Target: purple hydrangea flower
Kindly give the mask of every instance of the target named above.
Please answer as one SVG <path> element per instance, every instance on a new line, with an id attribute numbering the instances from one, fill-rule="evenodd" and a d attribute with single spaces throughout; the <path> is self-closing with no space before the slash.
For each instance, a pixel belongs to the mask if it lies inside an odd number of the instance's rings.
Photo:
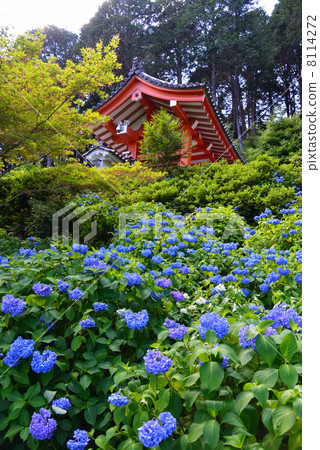
<path id="1" fill-rule="evenodd" d="M 171 295 L 176 302 L 180 302 L 184 300 L 184 294 L 182 292 L 178 291 L 173 291 L 172 290 Z"/>
<path id="2" fill-rule="evenodd" d="M 167 288 L 171 286 L 171 281 L 170 279 L 162 278 L 157 278 L 155 281 L 155 285 L 160 287 L 163 288 Z"/>
<path id="3" fill-rule="evenodd" d="M 51 417 L 51 411 L 41 408 L 39 413 L 33 413 L 29 429 L 31 436 L 38 440 L 50 439 L 53 435 L 57 425 L 56 421 Z"/>
<path id="4" fill-rule="evenodd" d="M 13 297 L 13 295 L 6 294 L 3 298 L 2 301 L 2 312 L 5 314 L 9 313 L 14 317 L 19 315 L 23 312 L 25 305 L 26 307 L 26 302 L 18 298 Z"/>
<path id="5" fill-rule="evenodd" d="M 31 367 L 34 372 L 39 373 L 45 373 L 50 371 L 53 367 L 56 361 L 57 356 L 56 353 L 47 349 L 47 350 L 43 351 L 42 356 L 38 350 L 33 353 L 33 357 L 31 363 Z"/>

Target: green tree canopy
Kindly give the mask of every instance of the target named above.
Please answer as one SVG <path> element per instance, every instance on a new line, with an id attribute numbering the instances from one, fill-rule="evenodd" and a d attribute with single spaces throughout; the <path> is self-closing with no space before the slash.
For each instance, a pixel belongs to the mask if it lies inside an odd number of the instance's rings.
<path id="1" fill-rule="evenodd" d="M 147 163 L 152 166 L 159 166 L 163 171 L 170 172 L 178 163 L 184 155 L 183 151 L 185 140 L 181 130 L 181 123 L 179 119 L 175 118 L 164 109 L 162 109 L 153 115 L 150 121 L 144 122 L 144 133 L 141 145 L 142 152 L 141 157 L 146 159 Z"/>
<path id="2" fill-rule="evenodd" d="M 92 126 L 100 123 L 101 118 L 98 112 L 88 111 L 84 114 L 79 114 L 76 105 L 80 106 L 90 92 L 98 91 L 104 98 L 103 87 L 119 80 L 112 72 L 119 67 L 116 56 L 117 38 L 112 39 L 109 45 L 105 46 L 99 41 L 94 48 L 82 48 L 81 53 L 81 64 L 67 60 L 65 68 L 61 68 L 54 57 L 50 57 L 46 63 L 41 58 L 41 49 L 46 36 L 39 31 L 34 34 L 26 33 L 13 41 L 4 30 L 0 35 L 0 170 L 6 165 L 19 165 L 29 161 L 38 161 L 42 155 L 53 157 L 66 155 L 72 150 L 83 151 L 86 145 L 95 142 L 92 138 Z"/>

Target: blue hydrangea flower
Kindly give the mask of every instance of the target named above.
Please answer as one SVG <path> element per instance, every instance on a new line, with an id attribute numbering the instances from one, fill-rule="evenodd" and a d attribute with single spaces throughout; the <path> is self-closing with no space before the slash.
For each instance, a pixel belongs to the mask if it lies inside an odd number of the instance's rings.
<path id="1" fill-rule="evenodd" d="M 29 430 L 32 437 L 38 440 L 43 440 L 50 439 L 53 435 L 57 425 L 55 419 L 51 418 L 51 411 L 41 408 L 39 413 L 33 413 L 30 425 L 29 426 Z"/>
<path id="2" fill-rule="evenodd" d="M 155 285 L 160 287 L 163 288 L 167 288 L 171 286 L 171 281 L 170 279 L 162 278 L 157 278 L 155 281 Z"/>
<path id="3" fill-rule="evenodd" d="M 275 307 L 271 310 L 265 316 L 260 319 L 263 320 L 274 320 L 274 323 L 272 325 L 273 328 L 283 327 L 292 330 L 290 319 L 297 324 L 299 328 L 302 328 L 302 317 L 292 308 L 288 308 L 288 305 L 282 303 L 282 305 Z"/>
<path id="4" fill-rule="evenodd" d="M 3 298 L 2 301 L 2 312 L 5 314 L 9 313 L 14 317 L 19 315 L 23 312 L 25 305 L 26 307 L 26 302 L 18 298 L 13 297 L 13 295 L 6 294 Z"/>
<path id="5" fill-rule="evenodd" d="M 228 274 L 228 275 L 223 277 L 223 280 L 226 282 L 230 282 L 237 281 L 237 278 L 232 274 Z"/>
<path id="6" fill-rule="evenodd" d="M 77 252 L 81 254 L 86 254 L 88 251 L 88 247 L 87 245 L 75 244 L 73 245 L 72 246 L 72 250 L 75 252 Z"/>
<path id="7" fill-rule="evenodd" d="M 246 334 L 248 329 L 255 328 L 255 326 L 256 325 L 252 324 L 241 328 L 239 332 L 239 341 L 240 345 L 244 348 L 251 347 L 255 349 L 256 349 L 256 345 L 255 347 L 257 336 L 254 337 L 246 340 Z"/>
<path id="8" fill-rule="evenodd" d="M 19 255 L 24 256 L 27 258 L 31 257 L 32 256 L 36 253 L 36 249 L 28 249 L 20 248 L 19 251 Z"/>
<path id="9" fill-rule="evenodd" d="M 288 268 L 284 267 L 279 267 L 277 270 L 279 274 L 279 275 L 284 276 L 288 275 L 290 272 L 290 270 Z"/>
<path id="10" fill-rule="evenodd" d="M 59 292 L 62 293 L 66 291 L 69 287 L 69 283 L 61 279 L 57 281 L 58 287 Z"/>
<path id="11" fill-rule="evenodd" d="M 302 284 L 302 275 L 301 273 L 297 273 L 295 276 L 295 280 L 298 284 Z"/>
<path id="12" fill-rule="evenodd" d="M 156 418 L 155 418 L 147 422 L 143 422 L 143 424 L 138 430 L 138 436 L 140 441 L 144 447 L 148 448 L 155 447 L 162 441 L 167 438 L 167 433 L 163 426 L 159 422 Z"/>
<path id="13" fill-rule="evenodd" d="M 52 291 L 51 287 L 49 285 L 38 282 L 33 285 L 33 289 L 35 293 L 35 294 L 40 295 L 43 297 L 46 297 L 50 295 Z"/>
<path id="14" fill-rule="evenodd" d="M 268 274 L 267 275 L 267 276 L 265 280 L 265 283 L 270 284 L 277 281 L 280 277 L 278 273 L 272 272 Z"/>
<path id="15" fill-rule="evenodd" d="M 170 436 L 176 428 L 177 421 L 176 420 L 172 415 L 170 412 L 161 412 L 159 416 L 159 420 L 161 424 L 164 428 L 166 433 L 166 438 Z"/>
<path id="16" fill-rule="evenodd" d="M 114 405 L 115 406 L 124 406 L 128 404 L 129 403 L 129 399 L 122 395 L 118 393 L 114 393 L 109 396 L 108 401 Z"/>
<path id="17" fill-rule="evenodd" d="M 291 229 L 290 231 L 289 229 L 289 234 L 292 235 L 296 234 L 297 232 L 297 230 Z"/>
<path id="18" fill-rule="evenodd" d="M 264 306 L 256 304 L 254 304 L 249 306 L 250 311 L 254 311 L 255 315 L 256 314 L 264 313 L 265 309 Z"/>
<path id="19" fill-rule="evenodd" d="M 86 431 L 78 429 L 76 431 L 75 429 L 73 436 L 73 440 L 69 440 L 67 443 L 67 448 L 70 450 L 82 450 L 88 445 L 90 440 L 88 436 Z"/>
<path id="20" fill-rule="evenodd" d="M 134 286 L 138 286 L 140 285 L 142 281 L 142 277 L 141 276 L 139 273 L 125 273 L 124 276 L 128 281 L 128 286 L 130 287 Z"/>
<path id="21" fill-rule="evenodd" d="M 189 274 L 189 268 L 187 266 L 183 266 L 179 269 L 179 273 Z"/>
<path id="22" fill-rule="evenodd" d="M 199 332 L 201 337 L 205 340 L 205 334 L 209 329 L 213 331 L 217 336 L 220 339 L 227 335 L 229 328 L 229 324 L 227 319 L 223 317 L 219 316 L 219 314 L 215 313 L 206 313 L 200 317 Z"/>
<path id="23" fill-rule="evenodd" d="M 71 404 L 68 398 L 64 397 L 61 397 L 61 398 L 53 400 L 52 405 L 52 406 L 57 407 L 59 408 L 67 411 L 71 406 Z"/>
<path id="24" fill-rule="evenodd" d="M 176 323 L 175 327 L 170 327 L 169 330 L 169 335 L 172 339 L 181 340 L 183 339 L 185 334 L 188 334 L 187 330 L 185 326 L 178 323 Z"/>
<path id="25" fill-rule="evenodd" d="M 175 272 L 174 271 L 171 267 L 168 267 L 163 270 L 163 275 L 168 276 L 174 275 Z"/>
<path id="26" fill-rule="evenodd" d="M 93 304 L 94 311 L 97 312 L 105 311 L 108 306 L 106 303 L 100 302 L 98 302 Z"/>
<path id="27" fill-rule="evenodd" d="M 89 318 L 81 320 L 80 322 L 80 326 L 85 329 L 88 329 L 95 326 L 95 321 L 91 318 L 89 316 Z"/>
<path id="28" fill-rule="evenodd" d="M 166 318 L 164 324 L 162 325 L 169 329 L 169 328 L 173 328 L 178 324 L 175 321 L 168 318 Z"/>
<path id="29" fill-rule="evenodd" d="M 268 327 L 265 332 L 265 336 L 271 336 L 273 334 L 277 334 L 277 330 L 272 327 Z"/>
<path id="30" fill-rule="evenodd" d="M 178 291 L 173 291 L 172 290 L 171 295 L 176 302 L 180 302 L 184 300 L 184 294 L 182 292 Z"/>
<path id="31" fill-rule="evenodd" d="M 210 278 L 210 282 L 214 284 L 221 284 L 223 282 L 222 278 L 220 274 L 219 274 L 217 275 L 216 275 Z"/>
<path id="32" fill-rule="evenodd" d="M 288 263 L 287 259 L 282 256 L 278 257 L 276 260 L 276 264 L 279 265 L 286 265 Z"/>
<path id="33" fill-rule="evenodd" d="M 142 426 L 138 429 L 138 433 L 139 439 L 143 446 L 147 448 L 155 447 L 162 441 L 167 438 L 172 434 L 176 427 L 176 420 L 170 412 L 163 412 L 159 414 L 159 419 L 155 418 L 147 422 L 144 422 Z"/>
<path id="34" fill-rule="evenodd" d="M 171 359 L 166 356 L 161 354 L 160 351 L 154 350 L 148 350 L 146 354 L 143 359 L 144 359 L 145 363 L 146 371 L 153 374 L 166 373 L 170 368 L 172 364 L 172 363 Z"/>
<path id="35" fill-rule="evenodd" d="M 20 335 L 11 345 L 9 350 L 6 356 L 3 360 L 5 364 L 11 367 L 17 366 L 19 362 L 20 358 L 26 359 L 32 355 L 34 348 L 34 340 L 30 339 L 23 339 Z"/>
<path id="36" fill-rule="evenodd" d="M 228 362 L 230 358 L 225 355 L 221 353 L 222 358 L 223 358 L 221 363 L 220 364 L 223 369 L 224 369 L 228 366 Z"/>
<path id="37" fill-rule="evenodd" d="M 151 257 L 152 253 L 153 252 L 149 249 L 143 249 L 141 252 L 142 256 L 150 258 L 148 257 Z"/>
<path id="38" fill-rule="evenodd" d="M 128 327 L 133 330 L 135 329 L 142 330 L 147 324 L 149 320 L 148 312 L 144 309 L 137 313 L 132 312 L 131 310 L 127 310 L 124 317 Z"/>
<path id="39" fill-rule="evenodd" d="M 154 263 L 158 264 L 163 262 L 163 258 L 159 255 L 155 255 L 157 256 L 154 256 L 151 258 Z"/>
<path id="40" fill-rule="evenodd" d="M 283 233 L 280 235 L 284 238 L 287 237 L 287 233 Z"/>
<path id="41" fill-rule="evenodd" d="M 35 351 L 32 358 L 31 365 L 32 370 L 37 373 L 45 373 L 50 371 L 53 367 L 56 361 L 57 356 L 56 353 L 47 349 L 47 350 L 43 351 L 42 356 L 39 351 Z"/>
<path id="42" fill-rule="evenodd" d="M 70 299 L 75 300 L 77 300 L 81 298 L 83 294 L 83 293 L 79 288 L 75 288 L 75 289 L 68 291 L 68 295 Z"/>
<path id="43" fill-rule="evenodd" d="M 249 284 L 250 283 L 250 279 L 246 277 L 243 277 L 240 282 L 242 283 L 240 284 Z"/>
<path id="44" fill-rule="evenodd" d="M 265 292 L 263 293 L 267 293 L 269 289 L 269 285 L 266 283 L 264 283 L 259 286 L 260 291 Z"/>
<path id="45" fill-rule="evenodd" d="M 105 262 L 93 256 L 86 256 L 84 260 L 83 264 L 85 268 L 85 273 L 94 273 L 94 271 L 97 273 L 101 273 L 107 270 L 107 267 Z"/>

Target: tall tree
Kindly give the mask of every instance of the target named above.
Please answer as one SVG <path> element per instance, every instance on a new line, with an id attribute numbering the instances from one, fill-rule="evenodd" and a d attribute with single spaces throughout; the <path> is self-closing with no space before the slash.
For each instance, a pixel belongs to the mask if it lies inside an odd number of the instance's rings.
<path id="1" fill-rule="evenodd" d="M 145 52 L 145 37 L 147 24 L 151 6 L 147 0 L 108 0 L 103 3 L 89 23 L 83 26 L 81 31 L 79 43 L 80 46 L 92 46 L 101 39 L 105 45 L 117 34 L 120 38 L 117 50 L 118 61 L 122 66 L 118 73 L 125 76 L 127 75 L 132 65 L 134 56 L 143 57 Z"/>
<path id="2" fill-rule="evenodd" d="M 56 62 L 58 63 L 60 67 L 64 68 L 68 59 L 74 62 L 79 62 L 80 58 L 80 54 L 76 50 L 76 45 L 78 38 L 77 34 L 71 32 L 53 25 L 48 26 L 44 27 L 45 40 L 44 40 L 41 52 L 41 57 L 43 61 L 48 62 L 49 58 L 53 56 L 56 58 Z"/>
<path id="3" fill-rule="evenodd" d="M 187 78 L 189 78 L 189 74 L 196 57 L 195 57 L 193 44 L 196 38 L 196 24 L 195 20 L 196 6 L 196 2 L 189 0 L 182 1 L 178 0 L 155 0 L 152 7 L 151 24 L 149 31 L 149 45 L 147 45 L 147 53 L 146 57 L 147 61 L 152 61 L 152 64 L 146 64 L 147 69 L 161 77 L 181 84 Z"/>
<path id="4" fill-rule="evenodd" d="M 287 115 L 288 116 L 294 115 L 298 107 L 298 98 L 301 107 L 302 103 L 302 84 L 301 75 L 302 53 L 302 4 L 301 0 L 279 0 L 274 9 L 270 19 L 269 28 L 270 37 L 276 53 L 274 63 L 276 75 L 280 81 L 279 85 L 284 97 Z"/>

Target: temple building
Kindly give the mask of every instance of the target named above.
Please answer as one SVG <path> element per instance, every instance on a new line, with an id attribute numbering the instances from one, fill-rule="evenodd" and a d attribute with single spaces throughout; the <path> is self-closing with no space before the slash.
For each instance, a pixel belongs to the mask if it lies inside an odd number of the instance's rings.
<path id="1" fill-rule="evenodd" d="M 104 116 L 109 116 L 109 120 L 93 129 L 94 135 L 108 148 L 121 158 L 127 160 L 139 160 L 139 143 L 143 134 L 143 124 L 145 120 L 150 120 L 153 113 L 163 108 L 180 119 L 187 139 L 183 158 L 180 163 L 190 165 L 206 162 L 214 162 L 224 157 L 230 164 L 238 160 L 244 162 L 243 158 L 236 147 L 226 129 L 221 118 L 214 105 L 207 86 L 198 83 L 185 85 L 166 82 L 153 77 L 143 72 L 140 62 L 135 57 L 132 69 L 127 78 L 122 81 L 110 95 L 107 100 L 97 105 L 94 109 Z"/>

